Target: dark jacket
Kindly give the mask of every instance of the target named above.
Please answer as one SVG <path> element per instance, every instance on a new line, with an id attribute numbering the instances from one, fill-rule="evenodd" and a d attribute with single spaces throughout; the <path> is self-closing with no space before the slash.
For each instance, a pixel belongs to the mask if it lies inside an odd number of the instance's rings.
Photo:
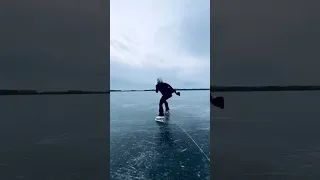
<path id="1" fill-rule="evenodd" d="M 163 83 L 158 83 L 156 86 L 156 92 L 157 94 L 159 90 L 162 94 L 163 95 L 171 95 L 171 94 L 176 92 L 176 90 L 172 88 L 169 84 L 162 82 Z"/>

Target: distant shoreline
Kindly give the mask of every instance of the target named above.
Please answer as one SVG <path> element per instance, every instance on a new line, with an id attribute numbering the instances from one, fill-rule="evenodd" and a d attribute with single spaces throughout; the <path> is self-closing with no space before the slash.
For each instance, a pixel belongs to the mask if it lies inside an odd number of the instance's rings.
<path id="1" fill-rule="evenodd" d="M 175 89 L 178 91 L 206 91 L 210 90 L 212 92 L 244 92 L 265 91 L 316 91 L 320 90 L 320 86 L 211 86 L 211 88 L 201 88 L 179 89 Z M 121 90 L 99 91 L 84 91 L 80 90 L 58 91 L 49 91 L 39 92 L 35 90 L 0 90 L 0 95 L 57 95 L 78 94 L 110 94 L 110 92 L 128 92 L 155 91 L 155 89 L 149 89 L 145 90 Z"/>
<path id="2" fill-rule="evenodd" d="M 263 91 L 316 91 L 320 90 L 320 86 L 223 86 L 211 86 L 210 91 L 215 92 L 246 92 Z"/>

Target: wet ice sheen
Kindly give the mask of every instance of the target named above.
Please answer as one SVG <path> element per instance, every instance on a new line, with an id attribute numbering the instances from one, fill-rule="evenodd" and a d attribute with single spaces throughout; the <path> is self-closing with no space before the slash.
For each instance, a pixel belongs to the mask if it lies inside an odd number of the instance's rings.
<path id="1" fill-rule="evenodd" d="M 208 101 L 209 97 L 209 91 L 195 91 L 191 92 L 182 92 L 180 97 L 174 96 L 168 101 L 171 110 L 170 120 L 168 124 L 158 123 L 154 120 L 158 112 L 157 105 L 161 96 L 153 92 L 133 92 L 111 93 L 111 98 L 110 102 L 111 106 L 111 117 L 110 121 L 111 125 L 110 141 L 111 173 L 110 178 L 113 180 L 141 179 L 164 180 L 184 180 L 209 179 L 210 175 L 209 150 L 209 132 L 210 120 L 209 113 L 210 105 Z"/>

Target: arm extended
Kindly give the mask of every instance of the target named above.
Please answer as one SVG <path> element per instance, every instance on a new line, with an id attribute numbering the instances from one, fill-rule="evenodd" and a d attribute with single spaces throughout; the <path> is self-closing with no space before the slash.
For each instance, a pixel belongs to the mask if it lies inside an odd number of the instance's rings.
<path id="1" fill-rule="evenodd" d="M 180 92 L 178 92 L 173 88 L 172 87 L 170 84 L 169 86 L 173 93 L 174 93 L 179 96 L 180 96 Z"/>

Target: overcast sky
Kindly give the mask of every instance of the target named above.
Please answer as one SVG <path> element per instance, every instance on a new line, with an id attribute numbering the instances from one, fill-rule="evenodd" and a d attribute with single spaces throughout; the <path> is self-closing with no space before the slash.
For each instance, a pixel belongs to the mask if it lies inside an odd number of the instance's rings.
<path id="1" fill-rule="evenodd" d="M 170 83 L 173 87 L 180 88 L 191 88 L 198 87 L 209 88 L 210 82 L 210 0 L 204 0 L 199 1 L 191 0 L 138 0 L 134 1 L 130 0 L 111 0 L 110 9 L 110 34 L 111 88 L 118 89 L 149 89 L 155 87 L 157 77 L 162 77 L 164 81 Z"/>
<path id="2" fill-rule="evenodd" d="M 109 81 L 108 74 L 111 74 L 111 86 L 115 88 L 138 89 L 153 88 L 157 77 L 160 76 L 175 87 L 209 87 L 209 65 L 211 65 L 211 83 L 218 85 L 260 85 L 319 84 L 320 68 L 319 56 L 320 28 L 318 6 L 315 1 L 296 1 L 272 0 L 266 1 L 244 0 L 213 1 L 213 24 L 211 63 L 209 59 L 209 0 L 204 1 L 184 0 L 161 0 L 156 1 L 142 0 L 111 0 L 110 39 L 107 33 L 109 28 L 109 18 L 106 4 L 97 0 L 35 0 L 28 2 L 12 0 L 5 0 L 0 7 L 0 89 L 9 88 L 48 90 L 55 89 L 93 89 L 97 90 L 106 89 Z M 107 52 L 109 47 L 111 52 L 109 61 Z"/>

